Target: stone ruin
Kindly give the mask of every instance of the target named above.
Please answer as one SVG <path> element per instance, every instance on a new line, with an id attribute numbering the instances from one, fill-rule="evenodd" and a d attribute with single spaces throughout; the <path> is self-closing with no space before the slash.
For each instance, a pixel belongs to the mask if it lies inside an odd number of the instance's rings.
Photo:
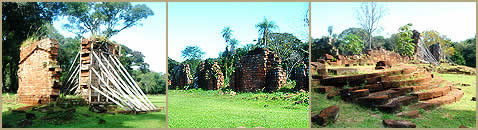
<path id="1" fill-rule="evenodd" d="M 293 80 L 295 80 L 296 84 L 295 88 L 293 89 L 298 90 L 303 90 L 308 91 L 309 89 L 309 68 L 307 64 L 304 65 L 299 67 L 294 68 L 291 78 Z"/>
<path id="2" fill-rule="evenodd" d="M 119 60 L 121 53 L 121 46 L 115 43 L 99 37 L 93 37 L 95 38 L 83 39 L 81 43 L 81 49 L 73 61 L 68 72 L 68 78 L 65 79 L 65 92 L 81 96 L 90 106 L 101 106 L 115 104 L 129 111 L 154 111 L 158 110 L 146 96 L 139 86 Z"/>
<path id="3" fill-rule="evenodd" d="M 58 98 L 60 91 L 61 84 L 60 79 L 61 73 L 61 69 L 57 62 L 58 52 L 59 45 L 57 41 L 52 39 L 47 38 L 31 43 L 27 45 L 23 45 L 20 49 L 20 60 L 18 73 L 19 83 L 19 87 L 17 92 L 20 103 L 32 105 L 46 104 L 54 101 Z"/>
<path id="4" fill-rule="evenodd" d="M 456 84 L 444 80 L 428 71 L 414 67 L 401 66 L 394 69 L 390 69 L 382 71 L 364 74 L 350 75 L 345 76 L 329 77 L 320 80 L 320 85 L 314 86 L 313 90 L 318 93 L 327 93 L 327 98 L 331 99 L 335 97 L 340 97 L 343 101 L 354 103 L 366 107 L 379 110 L 386 113 L 397 113 L 398 116 L 405 116 L 415 118 L 419 116 L 417 110 L 422 109 L 429 110 L 445 104 L 451 104 L 457 102 L 463 97 L 464 93 Z M 313 115 L 313 117 L 319 116 L 321 115 Z M 409 109 L 401 109 L 405 107 Z"/>
<path id="5" fill-rule="evenodd" d="M 445 59 L 443 57 L 445 56 L 443 52 L 442 51 L 440 43 L 435 43 L 437 44 L 430 45 L 429 48 L 431 55 L 435 60 L 437 60 L 438 63 L 440 63 L 441 59 Z"/>
<path id="6" fill-rule="evenodd" d="M 276 91 L 280 88 L 286 83 L 286 75 L 281 66 L 281 59 L 273 52 L 267 49 L 261 48 L 257 48 L 250 51 L 245 55 L 235 64 L 236 68 L 235 72 L 232 75 L 230 81 L 230 87 L 237 91 L 245 92 L 268 91 Z"/>
<path id="7" fill-rule="evenodd" d="M 221 69 L 217 63 L 218 62 L 213 62 L 209 61 L 205 60 L 207 61 L 202 61 L 198 67 L 197 68 L 196 74 L 197 76 L 196 85 L 198 85 L 198 87 L 207 90 L 217 90 L 224 86 L 224 76 L 222 72 L 221 73 Z"/>
<path id="8" fill-rule="evenodd" d="M 183 63 L 183 64 L 178 65 L 173 68 L 173 72 L 172 72 L 170 77 L 171 79 L 171 84 L 172 88 L 175 88 L 184 89 L 185 86 L 187 86 L 192 83 L 190 71 L 190 68 L 188 64 Z"/>
<path id="9" fill-rule="evenodd" d="M 325 60 L 329 65 L 338 66 L 344 65 L 345 66 L 354 66 L 361 65 L 359 66 L 368 65 L 375 65 L 377 62 L 382 61 L 386 61 L 393 65 L 393 64 L 402 63 L 408 63 L 410 59 L 406 56 L 400 56 L 400 54 L 383 49 L 379 49 L 377 50 L 370 50 L 365 54 L 360 56 L 358 55 L 346 56 L 340 55 L 334 56 L 327 54 L 325 54 Z"/>

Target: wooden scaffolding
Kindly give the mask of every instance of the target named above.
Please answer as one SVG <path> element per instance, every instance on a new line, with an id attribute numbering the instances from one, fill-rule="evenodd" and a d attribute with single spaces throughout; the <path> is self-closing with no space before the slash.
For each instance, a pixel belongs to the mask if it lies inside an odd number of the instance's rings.
<path id="1" fill-rule="evenodd" d="M 81 49 L 77 54 L 74 59 L 71 66 L 68 71 L 68 78 L 64 80 L 66 89 L 63 89 L 63 92 L 69 94 L 81 95 L 90 105 L 101 104 L 115 104 L 127 110 L 138 111 L 151 111 L 156 110 L 156 106 L 154 106 L 121 63 L 118 58 L 121 54 L 121 46 L 117 44 L 103 40 L 94 38 L 90 39 L 83 39 L 81 45 Z"/>

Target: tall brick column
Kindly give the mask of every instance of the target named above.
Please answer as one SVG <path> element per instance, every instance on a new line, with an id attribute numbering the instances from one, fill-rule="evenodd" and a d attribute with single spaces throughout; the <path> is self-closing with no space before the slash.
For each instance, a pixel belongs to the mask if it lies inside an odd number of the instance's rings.
<path id="1" fill-rule="evenodd" d="M 20 61 L 18 73 L 19 83 L 19 87 L 17 92 L 20 103 L 32 105 L 45 104 L 56 100 L 59 95 L 59 91 L 61 86 L 60 77 L 61 73 L 61 69 L 57 62 L 58 50 L 59 46 L 57 41 L 52 39 L 44 39 L 31 43 L 27 43 L 23 45 L 20 49 Z"/>

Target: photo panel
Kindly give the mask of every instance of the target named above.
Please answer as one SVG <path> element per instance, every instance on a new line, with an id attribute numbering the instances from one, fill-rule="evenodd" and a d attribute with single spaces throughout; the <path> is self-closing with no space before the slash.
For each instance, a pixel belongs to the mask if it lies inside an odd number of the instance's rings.
<path id="1" fill-rule="evenodd" d="M 166 62 L 166 2 L 15 2 L 2 2 L 2 77 L 2 128 L 137 128 L 166 128 L 166 87 L 167 83 Z"/>
<path id="2" fill-rule="evenodd" d="M 309 17 L 309 2 L 182 2 L 168 2 L 168 70 L 170 83 L 168 93 L 168 128 L 309 128 L 309 92 L 308 77 Z"/>
<path id="3" fill-rule="evenodd" d="M 311 57 L 310 71 L 312 79 L 311 114 L 312 128 L 440 128 L 476 128 L 476 122 L 476 15 L 476 2 L 312 2 L 311 9 L 312 30 Z"/>

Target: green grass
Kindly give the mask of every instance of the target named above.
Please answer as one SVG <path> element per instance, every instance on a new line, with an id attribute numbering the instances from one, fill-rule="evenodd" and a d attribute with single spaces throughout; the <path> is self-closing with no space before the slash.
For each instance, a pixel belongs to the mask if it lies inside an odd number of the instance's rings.
<path id="1" fill-rule="evenodd" d="M 476 102 L 471 100 L 471 98 L 476 96 L 476 76 L 457 74 L 436 74 L 445 80 L 457 83 L 466 83 L 472 85 L 467 87 L 459 86 L 465 93 L 462 99 L 458 102 L 448 105 L 444 105 L 432 110 L 426 111 L 421 111 L 421 116 L 415 119 L 411 119 L 399 117 L 395 114 L 391 114 L 383 113 L 377 110 L 373 110 L 369 108 L 365 108 L 358 105 L 342 101 L 338 96 L 334 99 L 326 99 L 326 94 L 322 94 L 312 93 L 311 102 L 312 100 L 312 112 L 319 113 L 321 109 L 334 105 L 340 106 L 340 111 L 338 119 L 335 123 L 324 126 L 327 128 L 383 128 L 382 119 L 410 120 L 417 125 L 417 128 L 457 128 L 462 125 L 472 128 L 476 128 Z M 314 124 L 311 127 L 321 127 Z"/>
<path id="2" fill-rule="evenodd" d="M 160 112 L 149 112 L 145 114 L 128 115 L 124 114 L 114 114 L 95 113 L 88 110 L 88 106 L 77 106 L 73 118 L 73 120 L 66 122 L 58 124 L 45 120 L 41 120 L 42 115 L 43 116 L 47 114 L 36 111 L 31 111 L 36 114 L 36 118 L 37 119 L 33 120 L 33 125 L 30 127 L 41 128 L 166 128 L 166 113 L 164 109 Z M 13 94 L 3 94 L 2 114 L 2 118 L 3 124 L 7 123 L 12 127 L 16 127 L 18 121 L 25 119 L 25 113 L 15 113 L 8 110 L 13 109 L 26 105 L 14 103 L 14 98 Z M 166 103 L 166 95 L 148 95 L 148 97 L 154 105 L 159 107 L 161 106 L 165 107 Z M 103 119 L 107 122 L 103 124 L 98 124 L 99 119 Z M 10 97 L 6 99 L 5 97 Z"/>
<path id="3" fill-rule="evenodd" d="M 236 128 L 241 126 L 248 128 L 260 127 L 269 128 L 309 128 L 309 120 L 308 103 L 294 104 L 295 101 L 303 99 L 308 102 L 308 93 L 302 93 L 301 96 L 295 95 L 290 95 L 290 97 L 284 93 L 279 92 L 273 93 L 238 93 L 233 96 L 227 94 L 223 95 L 218 91 L 186 90 L 188 91 L 176 90 L 170 90 L 168 93 L 168 124 L 169 128 Z"/>

